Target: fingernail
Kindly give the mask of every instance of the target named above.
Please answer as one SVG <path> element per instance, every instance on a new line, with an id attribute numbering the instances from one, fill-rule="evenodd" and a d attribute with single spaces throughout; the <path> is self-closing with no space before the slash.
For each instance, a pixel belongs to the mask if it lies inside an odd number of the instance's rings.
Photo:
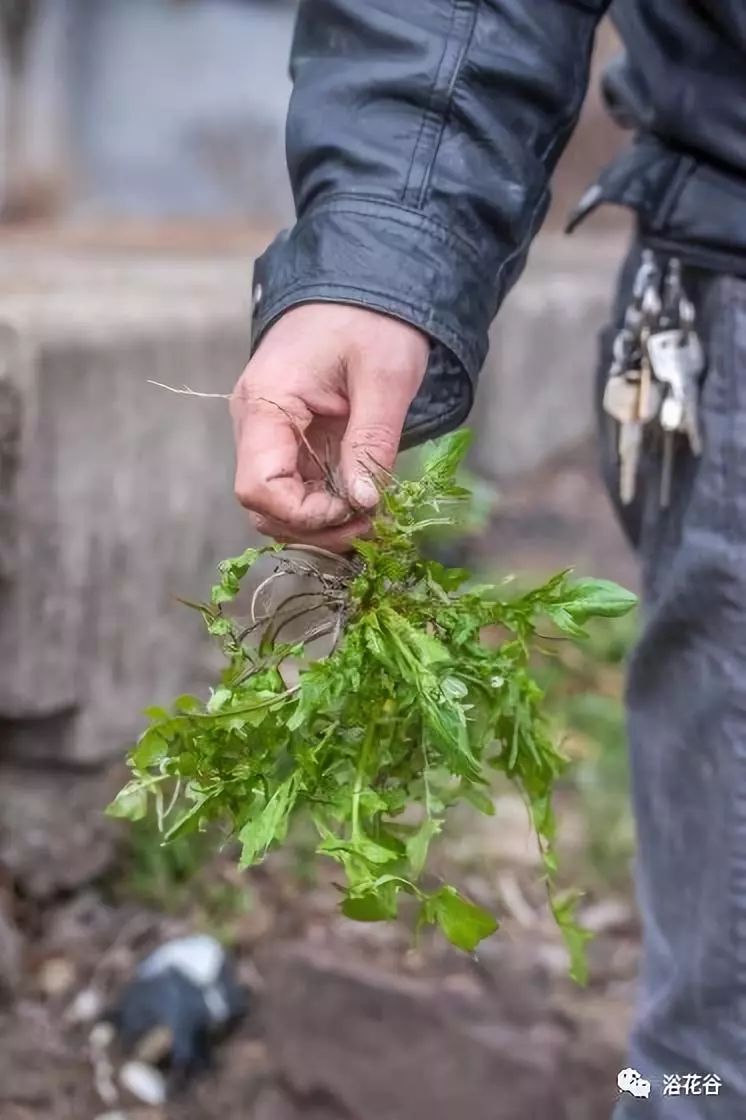
<path id="1" fill-rule="evenodd" d="M 350 491 L 350 499 L 357 506 L 363 508 L 369 508 L 376 505 L 379 498 L 379 494 L 377 488 L 372 480 L 367 477 L 357 477 L 353 482 Z"/>

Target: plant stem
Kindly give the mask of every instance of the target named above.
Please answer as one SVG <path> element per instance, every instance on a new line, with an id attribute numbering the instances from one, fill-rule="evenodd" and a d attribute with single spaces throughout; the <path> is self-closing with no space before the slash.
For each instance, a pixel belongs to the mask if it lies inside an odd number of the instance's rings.
<path id="1" fill-rule="evenodd" d="M 357 841 L 360 836 L 359 811 L 360 807 L 360 800 L 366 771 L 369 749 L 373 744 L 377 722 L 374 720 L 369 726 L 365 734 L 358 758 L 355 782 L 353 790 L 351 812 L 351 820 L 352 840 Z"/>

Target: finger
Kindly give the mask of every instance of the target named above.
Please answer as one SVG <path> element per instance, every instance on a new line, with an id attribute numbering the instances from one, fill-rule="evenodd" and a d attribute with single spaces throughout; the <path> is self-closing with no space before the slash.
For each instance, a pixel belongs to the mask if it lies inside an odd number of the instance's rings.
<path id="1" fill-rule="evenodd" d="M 342 554 L 351 551 L 353 542 L 369 535 L 371 531 L 371 522 L 366 516 L 357 516 L 344 525 L 314 532 L 300 532 L 284 523 L 260 516 L 254 518 L 254 523 L 259 532 L 273 538 L 281 543 L 291 544 L 295 543 L 311 545 Z"/>
<path id="2" fill-rule="evenodd" d="M 376 506 L 381 493 L 375 479 L 384 482 L 383 476 L 393 468 L 407 411 L 411 400 L 407 385 L 403 378 L 383 377 L 373 375 L 366 379 L 351 380 L 349 388 L 350 400 L 350 418 L 341 446 L 341 470 L 351 504 L 362 510 L 371 509 Z"/>
<path id="3" fill-rule="evenodd" d="M 311 422 L 311 413 L 301 401 L 278 402 L 279 407 L 268 401 L 250 401 L 243 408 L 238 423 L 235 489 L 239 502 L 248 509 L 285 524 L 297 531 L 313 531 L 342 522 L 349 517 L 350 510 L 347 502 L 325 489 L 307 486 L 301 476 L 298 465 L 301 434 Z"/>

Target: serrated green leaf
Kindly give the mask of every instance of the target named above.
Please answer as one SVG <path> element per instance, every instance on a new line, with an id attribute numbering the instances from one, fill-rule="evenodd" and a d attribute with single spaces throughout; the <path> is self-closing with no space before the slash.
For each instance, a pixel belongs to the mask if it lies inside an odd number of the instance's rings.
<path id="1" fill-rule="evenodd" d="M 140 737 L 131 754 L 131 759 L 137 770 L 146 770 L 167 755 L 169 744 L 159 727 L 155 726 L 145 731 Z"/>
<path id="2" fill-rule="evenodd" d="M 467 429 L 461 429 L 442 438 L 430 445 L 425 460 L 424 469 L 426 475 L 434 476 L 443 481 L 449 480 L 453 478 L 458 467 L 464 458 L 472 442 L 472 433 Z"/>
<path id="3" fill-rule="evenodd" d="M 238 838 L 242 846 L 240 865 L 245 868 L 262 858 L 271 844 L 282 839 L 286 835 L 290 815 L 298 795 L 299 777 L 298 773 L 294 773 L 278 786 L 262 810 L 256 816 L 252 813 L 239 833 Z"/>
<path id="4" fill-rule="evenodd" d="M 580 639 L 587 637 L 587 633 L 577 622 L 575 618 L 565 605 L 553 605 L 547 607 L 546 612 L 548 616 L 561 632 L 573 638 Z"/>
<path id="5" fill-rule="evenodd" d="M 395 919 L 397 915 L 398 905 L 397 893 L 393 884 L 386 884 L 375 893 L 371 892 L 360 896 L 346 897 L 341 905 L 342 913 L 347 917 L 357 921 L 372 922 L 391 920 Z"/>
<path id="6" fill-rule="evenodd" d="M 183 694 L 176 698 L 172 705 L 173 710 L 180 713 L 187 713 L 203 709 L 203 702 L 196 696 L 189 694 Z"/>
<path id="7" fill-rule="evenodd" d="M 165 708 L 158 706 L 150 706 L 143 710 L 143 714 L 152 721 L 156 721 L 169 720 L 172 714 Z"/>
<path id="8" fill-rule="evenodd" d="M 593 936 L 591 932 L 580 927 L 575 918 L 576 909 L 582 896 L 575 892 L 568 892 L 562 896 L 550 898 L 552 912 L 561 932 L 570 957 L 570 975 L 578 984 L 586 985 L 588 977 L 586 946 Z"/>
<path id="9" fill-rule="evenodd" d="M 631 592 L 608 580 L 580 579 L 571 585 L 570 594 L 564 604 L 566 610 L 579 622 L 584 622 L 594 617 L 614 618 L 629 613 L 637 604 L 637 597 Z"/>
<path id="10" fill-rule="evenodd" d="M 180 837 L 197 830 L 205 811 L 205 806 L 218 794 L 200 794 L 188 810 L 179 816 L 177 820 L 173 822 L 164 835 L 164 842 L 172 842 Z"/>
<path id="11" fill-rule="evenodd" d="M 240 556 L 226 559 L 217 566 L 221 579 L 212 589 L 211 600 L 213 605 L 218 606 L 235 599 L 240 587 L 240 582 L 264 550 L 255 548 L 248 548 Z"/>
<path id="12" fill-rule="evenodd" d="M 453 887 L 445 886 L 429 899 L 432 920 L 436 921 L 449 941 L 457 947 L 467 952 L 473 952 L 481 941 L 495 933 L 499 925 L 496 919 L 487 911 L 462 897 Z"/>
<path id="13" fill-rule="evenodd" d="M 455 676 L 449 675 L 440 679 L 440 686 L 443 692 L 448 699 L 462 699 L 468 696 L 468 689 L 464 682 Z"/>
<path id="14" fill-rule="evenodd" d="M 396 861 L 402 855 L 403 847 L 399 844 L 399 850 L 392 846 L 385 846 L 367 837 L 361 835 L 351 841 L 331 840 L 323 842 L 317 850 L 322 854 L 337 857 L 343 854 L 361 858 L 367 862 L 376 865 L 383 865 Z"/>
<path id="15" fill-rule="evenodd" d="M 425 866 L 431 841 L 440 833 L 442 826 L 442 821 L 431 819 L 426 819 L 414 835 L 409 838 L 406 843 L 406 850 L 413 877 L 418 879 Z"/>
<path id="16" fill-rule="evenodd" d="M 227 687 L 219 687 L 213 691 L 206 706 L 206 710 L 211 714 L 222 710 L 232 698 L 233 694 L 232 690 Z"/>
<path id="17" fill-rule="evenodd" d="M 147 792 L 138 781 L 129 782 L 109 805 L 106 810 L 107 815 L 115 818 L 126 819 L 135 822 L 143 819 L 147 812 Z"/>

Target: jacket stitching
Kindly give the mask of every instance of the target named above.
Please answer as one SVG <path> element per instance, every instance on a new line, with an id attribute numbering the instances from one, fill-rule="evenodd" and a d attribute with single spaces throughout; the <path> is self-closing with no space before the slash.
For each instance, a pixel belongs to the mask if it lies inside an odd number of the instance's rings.
<path id="1" fill-rule="evenodd" d="M 464 6 L 464 14 L 470 17 L 467 35 L 459 51 L 456 62 L 449 79 L 445 102 L 439 126 L 435 135 L 432 153 L 425 170 L 417 201 L 418 208 L 423 208 L 428 194 L 437 157 L 452 113 L 454 96 L 463 72 L 475 31 L 482 0 L 475 0 L 472 3 Z"/>
<path id="2" fill-rule="evenodd" d="M 440 74 L 444 64 L 451 38 L 457 11 L 457 1 L 452 8 L 449 28 L 443 44 L 443 49 L 428 97 L 426 106 L 422 114 L 419 127 L 401 193 L 401 199 L 404 200 L 409 190 L 417 156 L 430 115 L 433 110 L 433 104 Z"/>
<path id="3" fill-rule="evenodd" d="M 450 26 L 444 38 L 443 50 L 423 115 L 416 143 L 414 147 L 401 197 L 403 201 L 409 192 L 415 189 L 414 179 L 416 166 L 421 152 L 423 157 L 422 177 L 417 194 L 417 208 L 421 208 L 428 189 L 430 178 L 439 147 L 454 88 L 470 45 L 473 32 L 474 17 L 480 0 L 453 0 Z M 461 42 L 456 31 L 460 17 L 470 17 L 468 29 Z M 432 151 L 426 156 L 427 143 L 432 139 Z M 437 101 L 444 94 L 444 103 L 438 106 Z"/>
<path id="4" fill-rule="evenodd" d="M 387 220 L 411 229 L 415 223 L 420 223 L 432 228 L 432 232 L 442 235 L 443 239 L 456 242 L 468 252 L 480 266 L 483 259 L 483 251 L 468 241 L 462 234 L 446 225 L 438 219 L 418 209 L 414 209 L 397 202 L 375 196 L 346 192 L 342 192 L 330 196 L 304 215 L 304 221 L 317 214 L 329 209 L 336 213 L 348 213 L 368 218 L 371 214 L 363 208 L 347 205 L 341 207 L 333 204 L 340 200 L 362 201 L 370 203 L 372 207 L 380 207 L 392 210 L 399 214 L 409 216 L 410 220 L 385 214 Z"/>

